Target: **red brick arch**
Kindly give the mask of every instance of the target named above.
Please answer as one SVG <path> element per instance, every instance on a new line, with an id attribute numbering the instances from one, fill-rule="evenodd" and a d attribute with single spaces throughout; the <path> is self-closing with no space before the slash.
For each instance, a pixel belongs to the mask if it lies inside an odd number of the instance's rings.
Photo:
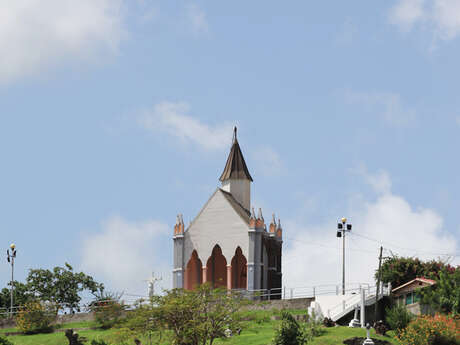
<path id="1" fill-rule="evenodd" d="M 206 280 L 215 288 L 227 288 L 227 259 L 223 256 L 222 251 L 219 245 L 215 245 L 213 249 L 212 254 L 207 261 L 207 268 L 206 272 L 207 278 Z"/>
<path id="2" fill-rule="evenodd" d="M 247 261 L 240 247 L 236 247 L 235 254 L 231 262 L 232 278 L 232 289 L 247 289 Z"/>
<path id="3" fill-rule="evenodd" d="M 188 290 L 193 290 L 196 286 L 200 285 L 202 281 L 202 277 L 201 272 L 202 263 L 195 249 L 192 254 L 190 259 L 187 264 L 184 276 L 184 288 Z"/>

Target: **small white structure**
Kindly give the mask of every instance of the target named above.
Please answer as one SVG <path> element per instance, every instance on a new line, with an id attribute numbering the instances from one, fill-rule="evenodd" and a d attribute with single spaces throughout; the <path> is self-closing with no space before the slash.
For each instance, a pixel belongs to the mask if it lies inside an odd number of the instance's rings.
<path id="1" fill-rule="evenodd" d="M 356 328 L 361 327 L 361 324 L 359 319 L 358 318 L 358 310 L 359 310 L 358 306 L 355 306 L 354 313 L 354 318 L 350 321 L 349 326 L 351 328 Z"/>
<path id="2" fill-rule="evenodd" d="M 162 278 L 161 277 L 157 278 L 155 277 L 154 272 L 152 272 L 152 276 L 150 277 L 146 280 L 143 281 L 146 281 L 148 284 L 148 294 L 149 298 L 152 298 L 154 295 L 154 285 L 158 282 L 162 280 Z"/>
<path id="3" fill-rule="evenodd" d="M 370 337 L 370 330 L 371 328 L 369 323 L 367 323 L 366 328 L 367 337 L 363 343 L 363 345 L 374 345 L 374 343 Z"/>

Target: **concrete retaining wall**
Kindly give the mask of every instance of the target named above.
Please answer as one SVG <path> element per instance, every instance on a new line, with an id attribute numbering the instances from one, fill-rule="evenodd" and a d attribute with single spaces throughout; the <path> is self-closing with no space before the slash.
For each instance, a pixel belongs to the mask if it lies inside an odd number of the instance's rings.
<path id="1" fill-rule="evenodd" d="M 77 313 L 75 314 L 66 314 L 58 315 L 56 321 L 52 324 L 59 324 L 75 322 L 90 321 L 94 320 L 94 314 L 92 313 Z M 14 321 L 8 318 L 6 319 L 1 319 L 0 322 L 0 329 L 8 328 L 12 328 L 16 326 Z"/>
<path id="2" fill-rule="evenodd" d="M 280 309 L 278 310 L 285 309 L 303 309 L 307 310 L 314 298 L 300 298 L 298 299 L 283 300 L 261 301 L 256 301 L 255 303 L 248 306 L 244 307 L 245 310 L 265 310 Z"/>

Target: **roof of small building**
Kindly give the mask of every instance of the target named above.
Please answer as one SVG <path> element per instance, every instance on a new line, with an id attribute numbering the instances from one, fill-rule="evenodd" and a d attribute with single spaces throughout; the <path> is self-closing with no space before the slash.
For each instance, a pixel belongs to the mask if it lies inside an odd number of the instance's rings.
<path id="1" fill-rule="evenodd" d="M 428 279 L 424 277 L 418 277 L 397 287 L 393 289 L 392 290 L 393 293 L 396 292 L 405 287 L 407 287 L 417 282 L 422 283 L 424 283 L 428 285 L 432 285 L 436 284 L 436 281 L 431 279 Z"/>
<path id="2" fill-rule="evenodd" d="M 237 129 L 235 126 L 234 131 L 233 144 L 230 151 L 224 170 L 219 179 L 222 182 L 228 179 L 247 179 L 252 182 L 253 180 L 246 165 L 244 158 L 236 137 Z"/>

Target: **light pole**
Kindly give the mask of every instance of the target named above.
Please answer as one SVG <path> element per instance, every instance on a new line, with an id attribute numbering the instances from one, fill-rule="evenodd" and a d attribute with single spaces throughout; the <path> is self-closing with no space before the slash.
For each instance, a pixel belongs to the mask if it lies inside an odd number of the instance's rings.
<path id="1" fill-rule="evenodd" d="M 11 281 L 10 300 L 10 314 L 12 318 L 13 316 L 13 301 L 14 281 L 14 260 L 16 257 L 16 247 L 14 243 L 10 245 L 11 252 L 11 254 L 9 249 L 7 249 L 7 261 L 12 264 L 11 265 Z"/>
<path id="2" fill-rule="evenodd" d="M 340 222 L 338 223 L 337 228 L 337 237 L 342 237 L 343 239 L 343 267 L 342 288 L 342 294 L 345 295 L 345 236 L 346 232 L 350 232 L 352 228 L 352 225 L 348 223 L 346 218 L 342 218 Z"/>

